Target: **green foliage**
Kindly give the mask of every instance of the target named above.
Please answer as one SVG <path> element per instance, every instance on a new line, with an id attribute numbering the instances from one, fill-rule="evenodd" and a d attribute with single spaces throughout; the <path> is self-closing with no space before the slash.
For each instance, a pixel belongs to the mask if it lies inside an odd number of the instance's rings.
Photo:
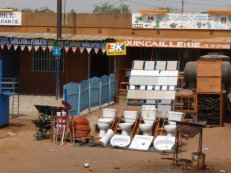
<path id="1" fill-rule="evenodd" d="M 42 7 L 39 9 L 36 8 L 34 12 L 43 13 L 52 13 L 54 12 L 47 7 Z"/>
<path id="2" fill-rule="evenodd" d="M 112 5 L 108 3 L 104 3 L 102 4 L 98 6 L 99 5 L 94 5 L 94 8 L 93 13 L 110 13 L 108 14 L 117 13 L 121 13 L 121 7 L 115 7 Z M 130 10 L 128 5 L 123 4 L 122 7 L 122 12 L 125 13 L 130 13 Z"/>
<path id="3" fill-rule="evenodd" d="M 29 8 L 25 8 L 25 9 L 20 10 L 23 12 L 33 12 L 33 9 Z"/>
<path id="4" fill-rule="evenodd" d="M 76 13 L 76 12 L 73 8 L 72 10 L 71 8 L 70 13 Z"/>
<path id="5" fill-rule="evenodd" d="M 7 7 L 3 9 L 13 9 L 13 11 L 20 11 L 18 10 L 20 9 L 11 7 Z"/>

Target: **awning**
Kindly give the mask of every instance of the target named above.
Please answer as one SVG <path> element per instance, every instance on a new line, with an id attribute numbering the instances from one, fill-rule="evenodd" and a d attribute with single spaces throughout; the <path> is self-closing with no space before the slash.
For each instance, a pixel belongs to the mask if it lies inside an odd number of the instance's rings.
<path id="1" fill-rule="evenodd" d="M 124 36 L 117 36 L 95 35 L 68 34 L 62 34 L 62 39 L 58 40 L 56 38 L 56 33 L 37 33 L 15 32 L 0 32 L 0 45 L 8 45 L 21 46 L 47 47 L 54 46 L 54 44 L 58 44 L 58 45 L 67 49 L 70 48 L 75 49 L 79 48 L 80 49 L 84 48 L 93 49 L 106 49 L 106 42 L 125 42 L 127 47 L 149 47 L 170 48 L 185 48 L 208 49 L 231 49 L 231 37 L 227 37 L 205 38 L 198 39 L 188 38 L 160 38 L 146 37 Z"/>

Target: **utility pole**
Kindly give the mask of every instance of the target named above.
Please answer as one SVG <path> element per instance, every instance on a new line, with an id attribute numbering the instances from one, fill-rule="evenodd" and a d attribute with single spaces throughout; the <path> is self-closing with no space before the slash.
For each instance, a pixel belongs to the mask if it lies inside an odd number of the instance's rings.
<path id="1" fill-rule="evenodd" d="M 56 56 L 57 60 L 56 73 L 56 101 L 60 95 L 61 97 L 61 90 L 60 92 L 61 87 L 60 72 L 60 57 L 61 53 L 60 50 L 59 45 L 55 45 L 55 49 L 57 49 L 53 51 L 53 55 Z M 57 42 L 60 38 L 61 40 L 62 34 L 62 0 L 57 0 Z"/>
<path id="2" fill-rule="evenodd" d="M 121 0 L 120 7 L 121 5 L 121 15 L 123 12 L 123 0 Z"/>
<path id="3" fill-rule="evenodd" d="M 184 0 L 182 0 L 182 13 L 184 13 Z"/>
<path id="4" fill-rule="evenodd" d="M 62 0 L 57 0 L 57 39 L 61 39 L 62 29 L 61 31 L 62 19 Z"/>

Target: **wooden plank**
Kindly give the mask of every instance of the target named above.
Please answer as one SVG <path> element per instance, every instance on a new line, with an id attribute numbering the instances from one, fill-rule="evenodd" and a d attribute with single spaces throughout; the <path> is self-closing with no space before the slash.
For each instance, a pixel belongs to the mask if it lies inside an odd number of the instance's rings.
<path id="1" fill-rule="evenodd" d="M 221 91 L 221 78 L 207 77 L 198 77 L 197 80 L 197 92 L 200 93 L 220 93 Z"/>
<path id="2" fill-rule="evenodd" d="M 204 60 L 199 60 L 197 64 L 197 76 L 199 77 L 203 76 L 202 77 L 208 76 L 209 77 L 221 77 L 222 75 L 222 61 L 217 61 L 213 60 L 213 61 L 206 60 L 202 61 Z"/>

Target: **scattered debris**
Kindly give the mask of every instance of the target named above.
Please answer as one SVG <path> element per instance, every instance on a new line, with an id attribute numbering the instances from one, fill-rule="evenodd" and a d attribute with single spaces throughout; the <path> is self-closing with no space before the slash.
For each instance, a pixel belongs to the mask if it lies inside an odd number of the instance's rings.
<path id="1" fill-rule="evenodd" d="M 204 148 L 201 150 L 205 151 L 208 151 L 208 148 Z"/>
<path id="2" fill-rule="evenodd" d="M 14 136 L 17 134 L 13 132 L 8 132 L 9 135 Z"/>
<path id="3" fill-rule="evenodd" d="M 90 164 L 89 163 L 85 163 L 82 165 L 86 168 L 89 168 Z"/>
<path id="4" fill-rule="evenodd" d="M 226 173 L 226 171 L 224 170 L 220 170 L 220 173 Z"/>

